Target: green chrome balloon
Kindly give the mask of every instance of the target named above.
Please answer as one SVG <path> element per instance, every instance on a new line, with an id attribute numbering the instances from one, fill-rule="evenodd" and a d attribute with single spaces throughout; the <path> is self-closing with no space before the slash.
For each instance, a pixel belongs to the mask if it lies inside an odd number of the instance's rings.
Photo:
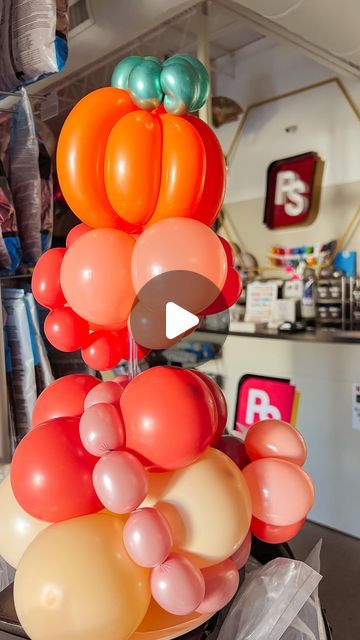
<path id="1" fill-rule="evenodd" d="M 131 72 L 136 65 L 144 59 L 139 56 L 129 56 L 120 61 L 116 66 L 112 74 L 111 81 L 111 86 L 119 88 L 126 90 L 128 89 L 128 82 L 129 76 Z"/>
<path id="2" fill-rule="evenodd" d="M 160 82 L 160 76 L 162 68 L 162 64 L 155 58 L 142 59 L 130 72 L 128 83 L 128 88 L 134 103 L 142 109 L 150 110 L 156 108 L 162 103 L 163 97 L 163 93 Z"/>
<path id="3" fill-rule="evenodd" d="M 198 99 L 198 79 L 197 74 L 193 67 L 188 62 L 179 60 L 167 65 L 163 68 L 160 79 L 162 89 L 165 94 L 164 105 L 166 111 L 175 115 L 182 115 L 187 113 L 192 110 L 194 98 Z"/>
<path id="4" fill-rule="evenodd" d="M 176 54 L 164 62 L 164 67 L 177 61 L 185 61 L 192 65 L 192 67 L 196 70 L 198 77 L 197 90 L 194 94 L 194 98 L 191 106 L 190 111 L 196 111 L 205 103 L 209 95 L 210 85 L 208 72 L 203 64 L 198 59 L 186 54 L 180 53 L 182 54 Z"/>

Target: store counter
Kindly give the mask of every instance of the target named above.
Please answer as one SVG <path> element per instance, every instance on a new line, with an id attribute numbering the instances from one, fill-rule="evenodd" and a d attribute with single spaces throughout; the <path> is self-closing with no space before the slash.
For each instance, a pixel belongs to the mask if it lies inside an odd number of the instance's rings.
<path id="1" fill-rule="evenodd" d="M 223 357 L 209 362 L 201 368 L 205 371 L 222 375 L 229 411 L 228 428 L 233 429 L 238 383 L 245 374 L 252 374 L 290 379 L 300 394 L 297 423 L 307 442 L 308 448 L 308 458 L 306 467 L 315 482 L 316 496 L 315 505 L 310 515 L 310 519 L 356 536 L 360 537 L 359 489 L 360 485 L 360 430 L 353 416 L 354 384 L 360 382 L 360 349 L 356 347 L 360 340 L 360 333 L 319 331 L 293 334 L 272 332 L 267 329 L 253 334 L 232 333 L 226 338 L 223 348 Z M 216 340 L 216 334 L 207 333 L 207 337 Z"/>

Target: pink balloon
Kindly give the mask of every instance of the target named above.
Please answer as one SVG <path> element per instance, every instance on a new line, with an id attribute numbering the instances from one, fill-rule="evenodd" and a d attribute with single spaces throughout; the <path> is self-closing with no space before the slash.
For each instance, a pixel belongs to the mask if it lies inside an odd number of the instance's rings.
<path id="1" fill-rule="evenodd" d="M 197 609 L 204 598 L 205 594 L 205 583 L 201 570 L 194 566 L 192 562 L 185 557 L 177 554 L 171 554 L 166 561 L 152 570 L 150 582 L 152 595 L 155 600 L 164 610 L 175 615 L 188 615 Z"/>
<path id="2" fill-rule="evenodd" d="M 307 454 L 306 444 L 301 434 L 291 425 L 283 421 L 267 419 L 256 423 L 248 430 L 245 442 L 246 452 L 251 460 L 255 460 L 263 458 L 280 458 L 301 466 L 305 463 Z"/>
<path id="3" fill-rule="evenodd" d="M 215 613 L 227 605 L 234 596 L 239 586 L 239 574 L 235 564 L 231 559 L 227 559 L 220 563 L 201 570 L 205 583 L 205 595 L 203 600 L 197 608 L 197 612 L 203 614 Z"/>
<path id="4" fill-rule="evenodd" d="M 112 404 L 98 403 L 88 407 L 83 414 L 80 420 L 80 436 L 83 445 L 88 452 L 97 457 L 100 457 L 110 451 L 117 450 L 123 447 L 125 442 L 125 429 L 122 417 L 119 409 L 115 408 Z"/>
<path id="5" fill-rule="evenodd" d="M 280 526 L 287 526 L 298 522 L 306 517 L 314 502 L 314 488 L 310 477 L 297 465 L 287 461 L 274 458 L 266 458 L 252 462 L 242 470 L 250 492 L 254 516 L 259 520 L 268 524 Z"/>
<path id="6" fill-rule="evenodd" d="M 126 375 L 120 375 L 113 378 L 112 382 L 114 382 L 125 388 L 130 381 L 128 376 Z"/>
<path id="7" fill-rule="evenodd" d="M 172 545 L 172 536 L 170 527 L 165 517 L 158 511 L 154 508 L 143 508 L 131 514 L 124 527 L 123 536 L 125 547 L 129 555 L 136 564 L 145 567 L 155 567 L 163 563 L 169 555 Z"/>
<path id="8" fill-rule="evenodd" d="M 113 451 L 103 456 L 96 464 L 93 473 L 93 480 L 96 493 L 105 508 L 114 513 L 122 514 L 129 513 L 137 508 L 143 501 L 147 495 L 148 487 L 148 479 L 144 468 L 137 458 L 129 452 L 121 451 Z"/>
<path id="9" fill-rule="evenodd" d="M 251 531 L 249 530 L 248 534 L 243 542 L 236 552 L 231 556 L 231 560 L 235 563 L 237 570 L 239 570 L 246 565 L 250 555 L 251 551 L 252 540 Z"/>
<path id="10" fill-rule="evenodd" d="M 109 403 L 119 407 L 119 401 L 123 390 L 120 385 L 113 381 L 106 381 L 102 382 L 89 392 L 85 399 L 84 406 L 85 410 L 91 406 L 100 403 Z M 96 394 L 91 392 L 97 390 Z"/>

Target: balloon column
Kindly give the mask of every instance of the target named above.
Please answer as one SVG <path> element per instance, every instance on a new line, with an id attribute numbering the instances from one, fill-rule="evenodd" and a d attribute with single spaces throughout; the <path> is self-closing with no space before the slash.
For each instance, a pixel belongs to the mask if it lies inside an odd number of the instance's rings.
<path id="1" fill-rule="evenodd" d="M 153 367 L 131 379 L 122 376 L 106 383 L 84 374 L 68 375 L 52 383 L 36 400 L 31 429 L 15 450 L 10 477 L 0 487 L 0 553 L 17 569 L 14 590 L 16 612 L 31 640 L 129 640 L 155 640 L 177 637 L 195 628 L 230 601 L 239 586 L 239 568 L 245 564 L 251 548 L 251 531 L 270 541 L 291 536 L 305 518 L 314 498 L 311 481 L 301 468 L 306 454 L 302 439 L 292 427 L 283 423 L 257 424 L 250 431 L 245 444 L 223 434 L 227 417 L 226 403 L 220 388 L 203 373 L 172 367 Z M 51 249 L 38 261 L 33 278 L 33 292 L 38 301 L 49 309 L 44 331 L 56 347 L 69 351 L 81 348 L 84 360 L 95 369 L 111 368 L 122 358 L 133 359 L 133 339 L 128 328 L 128 317 L 140 287 L 160 273 L 192 270 L 213 282 L 219 294 L 207 302 L 206 313 L 214 313 L 235 302 L 242 285 L 234 268 L 231 248 L 210 229 L 221 207 L 225 182 L 224 161 L 218 141 L 208 126 L 187 112 L 200 108 L 208 94 L 207 72 L 196 59 L 179 54 L 162 63 L 154 57 L 124 59 L 114 70 L 112 87 L 97 90 L 82 99 L 67 118 L 59 140 L 57 165 L 61 188 L 68 203 L 82 221 L 68 236 L 66 249 Z M 138 344 L 135 358 L 144 356 L 147 350 Z"/>

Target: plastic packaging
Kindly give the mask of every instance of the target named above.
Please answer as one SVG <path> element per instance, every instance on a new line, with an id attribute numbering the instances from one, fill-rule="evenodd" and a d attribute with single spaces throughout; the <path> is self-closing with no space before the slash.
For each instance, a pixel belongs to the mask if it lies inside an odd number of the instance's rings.
<path id="1" fill-rule="evenodd" d="M 6 319 L 5 326 L 10 352 L 12 371 L 15 423 L 18 442 L 28 431 L 30 427 L 33 408 L 37 398 L 33 351 L 31 341 L 31 337 L 24 298 L 24 291 L 20 289 L 10 289 L 4 288 L 2 292 L 3 302 L 6 312 Z"/>
<path id="2" fill-rule="evenodd" d="M 0 0 L 0 89 L 4 91 L 11 91 L 47 76 L 60 71 L 64 66 L 68 53 L 67 37 L 68 23 L 68 0 Z"/>
<path id="3" fill-rule="evenodd" d="M 321 575 L 306 564 L 295 560 L 284 558 L 278 558 L 249 574 L 249 575 L 235 598 L 218 636 L 218 640 L 272 640 L 281 640 L 284 634 L 317 587 L 321 579 Z M 301 636 L 289 636 L 288 640 L 304 640 Z M 319 639 L 315 635 L 315 640 Z"/>
<path id="4" fill-rule="evenodd" d="M 35 300 L 31 292 L 25 294 L 25 303 L 27 308 L 29 323 L 31 327 L 33 337 L 36 347 L 37 359 L 39 370 L 39 375 L 38 394 L 48 386 L 54 379 L 44 342 L 40 332 L 39 320 L 37 312 Z"/>
<path id="5" fill-rule="evenodd" d="M 19 265 L 21 257 L 21 252 L 18 231 L 16 215 L 12 196 L 6 175 L 3 163 L 0 157 L 0 249 L 0 275 L 14 274 Z"/>
<path id="6" fill-rule="evenodd" d="M 15 575 L 15 571 L 0 555 L 0 592 L 2 591 L 12 583 L 13 583 Z"/>

